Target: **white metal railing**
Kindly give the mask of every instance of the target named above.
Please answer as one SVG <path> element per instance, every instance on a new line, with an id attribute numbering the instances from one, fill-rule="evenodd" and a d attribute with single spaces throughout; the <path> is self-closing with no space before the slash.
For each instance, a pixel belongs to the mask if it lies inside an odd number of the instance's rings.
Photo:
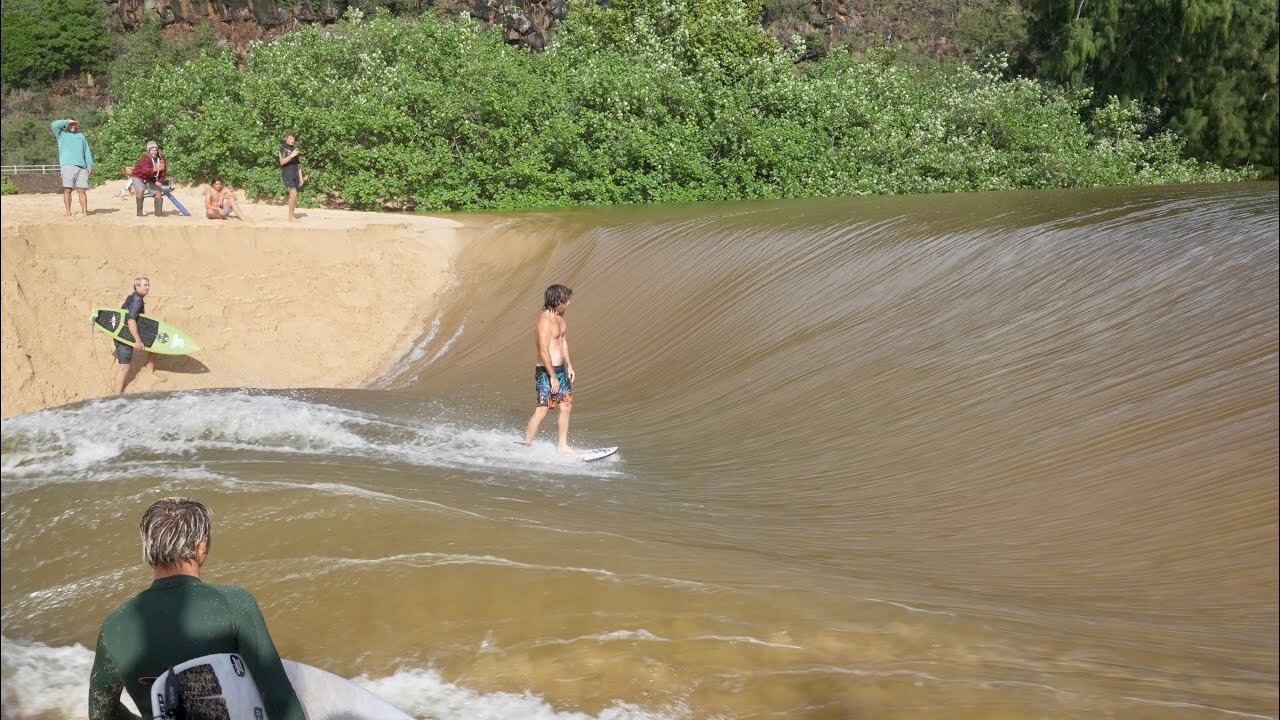
<path id="1" fill-rule="evenodd" d="M 4 165 L 0 167 L 0 174 L 43 174 L 56 173 L 60 172 L 60 165 Z"/>

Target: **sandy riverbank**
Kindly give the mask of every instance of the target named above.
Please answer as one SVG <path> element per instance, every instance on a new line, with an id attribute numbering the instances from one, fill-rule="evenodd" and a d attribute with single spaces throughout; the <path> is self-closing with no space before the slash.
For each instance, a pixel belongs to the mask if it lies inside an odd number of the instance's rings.
<path id="1" fill-rule="evenodd" d="M 65 217 L 59 194 L 5 196 L 0 207 L 0 321 L 2 417 L 110 394 L 115 365 L 110 338 L 91 329 L 88 313 L 93 306 L 118 306 L 130 292 L 133 276 L 144 275 L 152 279 L 147 312 L 191 333 L 203 347 L 195 356 L 160 357 L 153 377 L 136 357 L 127 392 L 222 387 L 356 387 L 376 376 L 407 351 L 428 320 L 461 242 L 459 223 L 441 218 L 300 208 L 298 223 L 288 223 L 282 205 L 244 204 L 249 221 L 213 221 L 197 216 L 204 187 L 178 189 L 175 194 L 194 214 L 184 218 L 166 201 L 165 216 L 153 217 L 149 199 L 145 217 L 137 218 L 132 198 L 116 198 L 117 182 L 89 191 L 90 216 Z"/>

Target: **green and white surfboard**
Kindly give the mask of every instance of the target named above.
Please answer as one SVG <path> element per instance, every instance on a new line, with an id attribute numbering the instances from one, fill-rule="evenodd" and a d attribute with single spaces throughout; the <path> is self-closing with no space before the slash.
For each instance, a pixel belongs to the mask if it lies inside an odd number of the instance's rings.
<path id="1" fill-rule="evenodd" d="M 137 320 L 138 330 L 146 350 L 159 354 L 176 355 L 190 354 L 200 350 L 198 343 L 187 333 L 163 321 L 142 313 Z M 134 339 L 125 321 L 125 312 L 122 308 L 98 307 L 91 310 L 91 320 L 95 328 L 104 333 L 123 342 L 132 343 Z"/>

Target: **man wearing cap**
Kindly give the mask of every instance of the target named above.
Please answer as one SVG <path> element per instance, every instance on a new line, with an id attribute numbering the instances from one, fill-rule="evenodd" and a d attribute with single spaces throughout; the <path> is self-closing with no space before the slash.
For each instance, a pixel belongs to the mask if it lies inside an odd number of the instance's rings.
<path id="1" fill-rule="evenodd" d="M 143 203 L 146 192 L 150 191 L 153 195 L 154 215 L 159 217 L 162 212 L 164 191 L 162 187 L 166 171 L 166 163 L 155 140 L 147 142 L 145 152 L 130 171 L 130 189 L 136 196 L 136 211 L 138 216 L 143 216 Z"/>
<path id="2" fill-rule="evenodd" d="M 81 210 L 84 215 L 88 216 L 87 199 L 88 180 L 93 166 L 92 154 L 86 137 L 80 132 L 79 123 L 74 117 L 54 121 L 51 126 L 57 140 L 64 196 L 65 215 L 72 216 L 71 203 L 71 195 L 73 188 L 78 190 Z"/>

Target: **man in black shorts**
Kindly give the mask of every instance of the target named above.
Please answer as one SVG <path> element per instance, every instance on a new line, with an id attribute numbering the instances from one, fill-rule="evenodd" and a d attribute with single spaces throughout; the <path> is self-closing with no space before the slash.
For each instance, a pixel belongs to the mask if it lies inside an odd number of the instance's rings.
<path id="1" fill-rule="evenodd" d="M 115 340 L 115 353 L 118 363 L 114 389 L 116 394 L 123 393 L 134 350 L 140 350 L 147 355 L 147 367 L 158 380 L 164 383 L 164 378 L 155 375 L 155 356 L 145 350 L 140 338 L 137 322 L 139 316 L 145 312 L 145 297 L 150 291 L 149 279 L 145 277 L 136 277 L 134 281 L 132 294 L 127 297 L 121 307 L 126 311 L 125 316 L 126 325 L 134 340 L 132 344 L 119 340 Z"/>
<path id="2" fill-rule="evenodd" d="M 296 136 L 295 132 L 288 132 L 285 138 L 285 143 L 280 146 L 278 154 L 278 161 L 281 167 L 281 173 L 283 182 L 288 194 L 288 221 L 295 221 L 295 211 L 297 194 L 301 184 L 301 171 L 299 161 L 300 150 L 296 145 Z"/>

